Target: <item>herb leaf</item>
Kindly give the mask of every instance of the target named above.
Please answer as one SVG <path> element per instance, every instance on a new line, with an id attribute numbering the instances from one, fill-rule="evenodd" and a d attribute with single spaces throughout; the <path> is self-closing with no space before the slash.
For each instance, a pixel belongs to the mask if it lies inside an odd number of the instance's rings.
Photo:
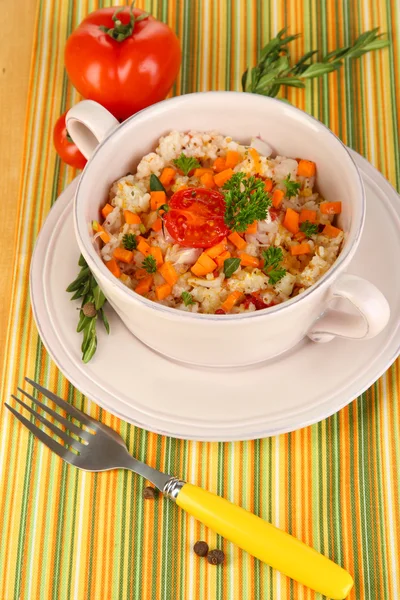
<path id="1" fill-rule="evenodd" d="M 286 274 L 286 269 L 282 268 L 277 268 L 267 273 L 267 274 L 269 278 L 269 284 L 274 285 L 280 281 Z"/>
<path id="2" fill-rule="evenodd" d="M 261 179 L 256 179 L 254 176 L 248 177 L 242 172 L 237 172 L 222 187 L 225 197 L 225 224 L 233 231 L 242 232 L 246 230 L 248 226 L 255 221 L 264 220 L 267 216 L 269 207 L 271 206 L 271 199 L 269 195 L 265 190 L 264 183 Z"/>
<path id="3" fill-rule="evenodd" d="M 106 301 L 106 298 L 102 291 L 98 285 L 96 285 L 93 289 L 94 302 L 96 310 L 100 310 Z"/>
<path id="4" fill-rule="evenodd" d="M 159 179 L 155 174 L 151 174 L 150 179 L 150 191 L 162 191 L 166 192 L 166 191 L 163 185 Z"/>
<path id="5" fill-rule="evenodd" d="M 269 278 L 269 284 L 274 285 L 280 281 L 286 274 L 286 269 L 279 267 L 280 263 L 283 259 L 283 250 L 279 247 L 271 246 L 261 254 L 264 260 L 264 265 L 263 269 L 266 274 Z"/>
<path id="6" fill-rule="evenodd" d="M 311 223 L 311 222 L 307 220 L 300 224 L 300 231 L 302 231 L 308 238 L 318 233 L 318 225 L 316 224 Z"/>
<path id="7" fill-rule="evenodd" d="M 194 300 L 192 294 L 186 291 L 183 291 L 181 295 L 183 301 L 186 307 L 187 306 L 194 304 Z"/>
<path id="8" fill-rule="evenodd" d="M 301 186 L 301 184 L 291 180 L 291 174 L 289 173 L 286 179 L 283 180 L 283 184 L 285 185 L 286 189 L 286 194 L 287 198 L 290 198 L 298 195 L 299 190 Z"/>
<path id="9" fill-rule="evenodd" d="M 186 177 L 190 171 L 201 166 L 199 162 L 193 157 L 188 157 L 182 152 L 180 156 L 172 162 L 184 173 Z"/>
<path id="10" fill-rule="evenodd" d="M 224 260 L 224 273 L 227 278 L 232 276 L 233 274 L 238 268 L 239 267 L 241 262 L 240 258 L 228 258 Z"/>
<path id="11" fill-rule="evenodd" d="M 137 248 L 137 236 L 132 233 L 128 233 L 123 236 L 122 241 L 124 248 L 131 251 Z"/>
<path id="12" fill-rule="evenodd" d="M 149 274 L 154 274 L 157 270 L 157 266 L 156 259 L 150 254 L 145 257 L 143 261 L 142 266 Z"/>

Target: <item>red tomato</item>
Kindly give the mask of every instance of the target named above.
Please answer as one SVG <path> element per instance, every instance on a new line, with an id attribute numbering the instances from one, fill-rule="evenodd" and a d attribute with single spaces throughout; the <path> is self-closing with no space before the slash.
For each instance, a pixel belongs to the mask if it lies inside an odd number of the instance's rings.
<path id="1" fill-rule="evenodd" d="M 255 306 L 256 310 L 260 310 L 268 308 L 275 305 L 272 303 L 267 304 L 265 303 L 257 292 L 248 295 L 247 294 L 243 303 L 245 307 L 245 308 L 249 308 L 249 305 L 252 304 Z"/>
<path id="2" fill-rule="evenodd" d="M 165 24 L 160 22 L 141 10 L 125 7 L 116 14 L 117 6 L 97 10 L 90 14 L 68 38 L 65 51 L 65 64 L 68 75 L 73 85 L 85 98 L 97 101 L 110 111 L 117 119 L 123 120 L 144 108 L 165 98 L 171 87 L 179 71 L 181 59 L 181 51 L 178 39 L 173 31 Z"/>
<path id="3" fill-rule="evenodd" d="M 169 210 L 165 215 L 165 224 L 168 231 L 177 243 L 186 246 L 207 248 L 219 243 L 229 232 L 224 220 L 225 206 L 224 197 L 220 192 L 205 188 L 190 188 L 183 190 L 177 191 L 172 197 L 169 203 Z"/>
<path id="4" fill-rule="evenodd" d="M 66 127 L 65 120 L 66 112 L 61 116 L 59 117 L 55 125 L 53 133 L 53 139 L 55 148 L 61 159 L 67 164 L 78 169 L 83 169 L 87 161 L 86 159 L 69 137 Z"/>

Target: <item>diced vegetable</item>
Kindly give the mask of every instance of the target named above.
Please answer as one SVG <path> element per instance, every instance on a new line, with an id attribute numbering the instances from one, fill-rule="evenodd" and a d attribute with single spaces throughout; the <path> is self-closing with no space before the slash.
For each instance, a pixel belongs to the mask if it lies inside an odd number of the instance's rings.
<path id="1" fill-rule="evenodd" d="M 226 168 L 226 162 L 225 158 L 221 157 L 219 157 L 214 161 L 213 166 L 213 168 L 216 173 L 219 173 L 225 170 Z"/>
<path id="2" fill-rule="evenodd" d="M 129 210 L 124 210 L 124 218 L 126 223 L 129 224 L 139 224 L 142 222 L 141 221 L 140 217 L 136 214 Z"/>
<path id="3" fill-rule="evenodd" d="M 248 226 L 245 232 L 247 234 L 256 234 L 257 232 L 257 221 L 255 221 L 250 225 Z"/>
<path id="4" fill-rule="evenodd" d="M 342 209 L 342 203 L 339 201 L 335 202 L 324 202 L 320 204 L 320 210 L 322 214 L 332 215 L 341 213 Z"/>
<path id="5" fill-rule="evenodd" d="M 290 251 L 293 256 L 296 256 L 311 253 L 311 249 L 308 243 L 309 242 L 304 242 L 291 247 Z"/>
<path id="6" fill-rule="evenodd" d="M 199 262 L 196 262 L 191 268 L 192 273 L 198 277 L 202 277 L 206 275 L 208 271 L 207 270 L 206 268 L 202 266 Z"/>
<path id="7" fill-rule="evenodd" d="M 317 219 L 317 212 L 313 210 L 303 209 L 300 211 L 299 222 L 302 223 L 308 221 L 311 223 L 315 223 Z"/>
<path id="8" fill-rule="evenodd" d="M 156 246 L 154 246 L 150 248 L 150 255 L 151 255 L 155 258 L 157 266 L 158 267 L 163 264 L 163 255 L 160 247 Z"/>
<path id="9" fill-rule="evenodd" d="M 99 224 L 98 223 L 97 232 L 101 233 L 100 234 L 100 238 L 106 245 L 110 240 L 110 236 L 106 230 L 105 231 L 104 227 Z"/>
<path id="10" fill-rule="evenodd" d="M 151 275 L 147 275 L 147 276 L 140 280 L 138 284 L 135 289 L 135 292 L 141 295 L 143 295 L 149 292 L 151 288 L 153 281 L 153 276 Z"/>
<path id="11" fill-rule="evenodd" d="M 206 187 L 211 189 L 215 187 L 214 177 L 212 173 L 208 172 L 206 173 L 204 173 L 200 178 L 201 183 Z"/>
<path id="12" fill-rule="evenodd" d="M 114 249 L 113 255 L 115 259 L 125 263 L 128 264 L 133 261 L 133 252 L 124 248 L 118 248 Z"/>
<path id="13" fill-rule="evenodd" d="M 150 246 L 145 239 L 140 236 L 139 235 L 137 239 L 139 240 L 137 247 L 137 250 L 143 254 L 144 256 L 148 256 L 146 255 L 150 254 Z"/>
<path id="14" fill-rule="evenodd" d="M 205 254 L 212 258 L 214 258 L 220 255 L 226 251 L 227 245 L 226 238 L 224 238 L 220 243 L 210 248 L 205 251 Z"/>
<path id="15" fill-rule="evenodd" d="M 160 177 L 160 181 L 163 186 L 170 186 L 175 177 L 176 173 L 175 169 L 174 169 L 170 167 L 165 167 L 162 172 Z"/>
<path id="16" fill-rule="evenodd" d="M 303 231 L 299 231 L 293 238 L 299 242 L 301 242 L 306 239 L 307 236 L 306 235 Z"/>
<path id="17" fill-rule="evenodd" d="M 299 231 L 299 213 L 290 208 L 288 208 L 286 212 L 285 217 L 283 222 L 283 226 L 289 231 L 294 234 L 297 234 Z"/>
<path id="18" fill-rule="evenodd" d="M 255 168 L 256 172 L 259 172 L 261 165 L 260 158 L 259 154 L 255 148 L 250 147 L 248 150 L 248 151 L 251 156 L 253 160 L 254 166 L 254 170 Z"/>
<path id="19" fill-rule="evenodd" d="M 227 181 L 231 178 L 233 174 L 233 169 L 229 168 L 221 172 L 214 175 L 214 180 L 215 184 L 219 187 L 222 187 L 225 183 Z"/>
<path id="20" fill-rule="evenodd" d="M 326 224 L 322 232 L 322 234 L 328 237 L 333 237 L 331 238 L 337 237 L 341 232 L 342 234 L 342 230 L 338 228 L 333 226 L 330 224 Z"/>
<path id="21" fill-rule="evenodd" d="M 275 189 L 272 195 L 272 204 L 274 208 L 279 208 L 282 203 L 284 196 L 284 194 L 283 190 L 279 189 Z"/>
<path id="22" fill-rule="evenodd" d="M 171 262 L 167 261 L 163 263 L 159 269 L 160 273 L 167 283 L 169 283 L 172 287 L 177 282 L 178 278 L 178 274 L 175 269 Z"/>
<path id="23" fill-rule="evenodd" d="M 135 279 L 143 279 L 143 278 L 148 276 L 148 275 L 147 271 L 143 268 L 140 268 L 135 271 Z"/>
<path id="24" fill-rule="evenodd" d="M 301 159 L 298 164 L 297 173 L 298 176 L 303 176 L 309 178 L 314 176 L 316 172 L 316 166 L 314 162 L 307 160 Z"/>
<path id="25" fill-rule="evenodd" d="M 217 267 L 217 265 L 215 261 L 209 256 L 204 252 L 199 256 L 199 257 L 196 264 L 198 264 L 205 269 L 206 274 L 209 273 L 213 272 Z"/>
<path id="26" fill-rule="evenodd" d="M 215 259 L 217 263 L 219 269 L 221 269 L 224 265 L 224 261 L 229 258 L 231 257 L 231 253 L 229 251 L 225 251 L 225 252 L 216 257 Z"/>
<path id="27" fill-rule="evenodd" d="M 221 306 L 221 309 L 225 311 L 226 312 L 230 312 L 233 307 L 237 304 L 239 300 L 242 296 L 242 293 L 238 291 L 234 291 L 236 292 L 233 292 L 229 295 Z"/>
<path id="28" fill-rule="evenodd" d="M 101 213 L 104 219 L 106 219 L 109 214 L 114 210 L 114 209 L 115 208 L 108 203 L 102 208 Z"/>
<path id="29" fill-rule="evenodd" d="M 272 179 L 268 178 L 266 178 L 264 183 L 265 191 L 269 192 L 271 191 L 273 186 L 273 182 Z"/>
<path id="30" fill-rule="evenodd" d="M 232 232 L 228 237 L 229 240 L 240 250 L 241 250 L 245 248 L 247 244 L 245 240 L 236 232 Z"/>
<path id="31" fill-rule="evenodd" d="M 115 259 L 111 259 L 110 261 L 106 261 L 105 264 L 106 266 L 115 277 L 119 278 L 121 275 L 121 270 L 117 263 Z"/>
<path id="32" fill-rule="evenodd" d="M 246 267 L 246 266 L 257 267 L 259 266 L 259 259 L 246 253 L 241 253 L 240 256 L 241 266 Z"/>
<path id="33" fill-rule="evenodd" d="M 204 168 L 200 167 L 202 168 L 196 168 L 194 172 L 194 176 L 199 178 L 203 175 L 207 173 L 213 174 L 214 173 L 213 169 L 209 168 Z"/>
<path id="34" fill-rule="evenodd" d="M 238 151 L 228 150 L 225 161 L 226 161 L 226 168 L 231 168 L 235 167 L 240 161 L 241 157 Z"/>
<path id="35" fill-rule="evenodd" d="M 162 300 L 164 299 L 171 294 L 172 290 L 172 286 L 167 283 L 165 283 L 155 287 L 156 295 L 158 300 Z"/>
<path id="36" fill-rule="evenodd" d="M 161 218 L 157 218 L 151 226 L 152 230 L 156 232 L 160 231 L 162 228 L 162 222 Z"/>
<path id="37" fill-rule="evenodd" d="M 156 210 L 166 203 L 166 193 L 163 191 L 153 191 L 149 194 L 151 198 L 150 205 L 152 211 Z"/>

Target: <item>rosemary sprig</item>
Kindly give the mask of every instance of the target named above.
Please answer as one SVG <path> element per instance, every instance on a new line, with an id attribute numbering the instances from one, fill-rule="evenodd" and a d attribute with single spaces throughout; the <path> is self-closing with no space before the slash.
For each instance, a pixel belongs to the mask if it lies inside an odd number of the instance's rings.
<path id="1" fill-rule="evenodd" d="M 305 87 L 304 80 L 318 77 L 337 70 L 342 66 L 345 59 L 361 57 L 365 53 L 387 47 L 391 42 L 382 38 L 382 34 L 378 34 L 379 28 L 375 28 L 360 35 L 353 44 L 333 51 L 314 62 L 314 58 L 318 51 L 314 50 L 309 51 L 294 64 L 292 63 L 288 46 L 294 40 L 298 38 L 300 34 L 286 36 L 287 27 L 278 32 L 275 38 L 271 39 L 261 51 L 259 61 L 255 67 L 246 69 L 242 77 L 242 83 L 243 91 L 274 97 L 278 94 L 282 85 L 301 88 Z"/>
<path id="2" fill-rule="evenodd" d="M 82 355 L 82 359 L 84 363 L 89 362 L 95 353 L 97 348 L 97 341 L 96 326 L 98 318 L 102 321 L 107 333 L 111 330 L 106 316 L 104 312 L 104 306 L 106 302 L 106 298 L 95 280 L 82 254 L 77 262 L 81 269 L 75 280 L 68 286 L 66 291 L 70 293 L 74 292 L 71 300 L 82 298 L 77 328 L 77 332 L 83 332 L 83 339 L 81 347 Z"/>

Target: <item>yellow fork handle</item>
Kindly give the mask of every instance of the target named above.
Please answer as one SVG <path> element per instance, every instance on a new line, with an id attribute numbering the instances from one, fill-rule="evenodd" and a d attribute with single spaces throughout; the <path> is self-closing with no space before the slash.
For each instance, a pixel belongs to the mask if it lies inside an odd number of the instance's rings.
<path id="1" fill-rule="evenodd" d="M 244 509 L 224 499 L 191 484 L 185 483 L 176 496 L 176 504 L 213 530 L 257 558 L 291 578 L 320 593 L 334 600 L 342 600 L 346 598 L 353 585 L 353 579 L 347 571 L 307 545 Z"/>

